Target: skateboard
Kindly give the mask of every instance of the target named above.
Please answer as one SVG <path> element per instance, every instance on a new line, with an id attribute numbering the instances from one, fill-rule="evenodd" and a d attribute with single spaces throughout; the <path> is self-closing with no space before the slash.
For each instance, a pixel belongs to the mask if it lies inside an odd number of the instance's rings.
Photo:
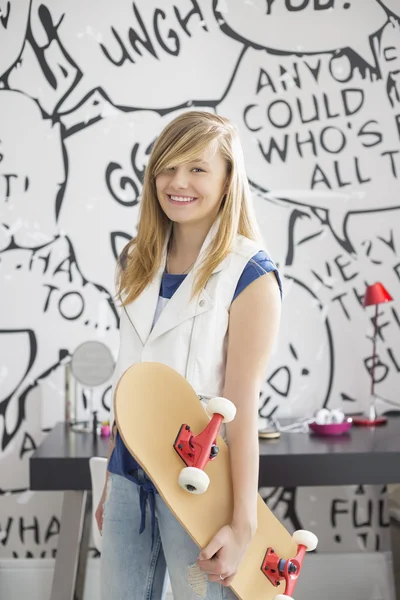
<path id="1" fill-rule="evenodd" d="M 154 483 L 164 501 L 200 549 L 206 546 L 219 529 L 231 521 L 233 510 L 233 497 L 229 451 L 219 432 L 222 423 L 234 419 L 235 406 L 226 398 L 213 398 L 209 400 L 206 411 L 196 393 L 186 379 L 169 366 L 154 362 L 144 362 L 133 365 L 124 372 L 117 385 L 115 395 L 115 416 L 119 432 L 128 450 Z M 312 532 L 300 530 L 291 535 L 258 496 L 258 527 L 230 587 L 240 600 L 279 600 L 290 599 L 299 576 L 306 551 L 315 549 L 318 540 Z"/>

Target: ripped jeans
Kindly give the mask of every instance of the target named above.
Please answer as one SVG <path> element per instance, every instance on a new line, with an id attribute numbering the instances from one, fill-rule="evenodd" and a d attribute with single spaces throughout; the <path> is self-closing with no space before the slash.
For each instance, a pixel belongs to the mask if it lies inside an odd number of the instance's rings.
<path id="1" fill-rule="evenodd" d="M 152 531 L 149 506 L 149 501 L 146 507 L 146 526 L 143 533 L 139 534 L 142 519 L 140 501 L 140 488 L 133 482 L 119 475 L 111 473 L 104 508 L 102 555 L 101 556 L 101 600 L 165 600 L 168 581 L 167 570 L 170 577 L 174 600 L 237 600 L 237 596 L 229 589 L 214 582 L 209 582 L 207 576 L 201 572 L 195 563 L 199 553 L 199 549 L 174 516 L 158 494 L 154 495 L 155 505 L 154 541 L 152 544 Z M 136 476 L 140 482 L 146 483 L 147 477 L 140 468 Z"/>

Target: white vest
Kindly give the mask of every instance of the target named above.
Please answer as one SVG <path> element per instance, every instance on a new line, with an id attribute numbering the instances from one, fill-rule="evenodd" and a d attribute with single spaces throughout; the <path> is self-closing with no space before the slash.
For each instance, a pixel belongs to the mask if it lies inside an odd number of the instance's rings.
<path id="1" fill-rule="evenodd" d="M 159 362 L 168 365 L 185 377 L 192 386 L 200 398 L 207 402 L 211 397 L 223 395 L 227 350 L 229 311 L 238 281 L 247 263 L 260 249 L 258 244 L 242 236 L 237 236 L 231 252 L 215 269 L 200 296 L 191 300 L 192 287 L 194 276 L 207 248 L 211 242 L 219 224 L 217 220 L 211 228 L 204 242 L 195 265 L 169 301 L 153 327 L 152 327 L 160 290 L 161 280 L 165 267 L 167 242 L 165 246 L 163 256 L 158 272 L 150 284 L 132 303 L 122 308 L 120 324 L 120 344 L 117 362 L 113 377 L 112 398 L 117 383 L 122 375 L 131 365 L 144 361 Z M 114 412 L 112 405 L 109 423 L 113 424 Z"/>

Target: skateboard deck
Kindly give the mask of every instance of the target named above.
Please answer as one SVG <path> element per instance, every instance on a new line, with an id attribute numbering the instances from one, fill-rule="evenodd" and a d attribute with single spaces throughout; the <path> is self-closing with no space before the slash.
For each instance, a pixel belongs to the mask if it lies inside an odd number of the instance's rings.
<path id="1" fill-rule="evenodd" d="M 231 521 L 233 509 L 233 498 L 230 461 L 228 447 L 220 435 L 217 439 L 219 453 L 215 460 L 208 462 L 204 469 L 211 481 L 206 492 L 198 495 L 192 494 L 181 487 L 178 482 L 179 474 L 186 465 L 173 447 L 182 424 L 188 424 L 196 436 L 208 425 L 210 419 L 196 393 L 186 379 L 170 367 L 160 363 L 144 362 L 128 368 L 118 382 L 115 395 L 115 416 L 119 432 L 127 448 L 154 483 L 164 501 L 200 549 L 206 546 L 219 529 Z M 261 566 L 268 548 L 272 548 L 283 559 L 295 558 L 298 547 L 292 537 L 259 496 L 258 501 L 258 527 L 235 577 L 230 587 L 241 600 L 271 600 L 279 594 L 285 594 L 285 580 L 276 588 L 262 571 Z"/>

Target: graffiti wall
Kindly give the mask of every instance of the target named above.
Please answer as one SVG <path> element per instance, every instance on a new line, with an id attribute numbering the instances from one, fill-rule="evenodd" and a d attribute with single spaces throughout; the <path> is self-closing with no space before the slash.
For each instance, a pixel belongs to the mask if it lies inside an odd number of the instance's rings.
<path id="1" fill-rule="evenodd" d="M 375 371 L 377 390 L 384 397 L 396 401 L 400 378 L 400 310 L 396 301 L 400 294 L 400 9 L 398 0 L 151 0 L 71 3 L 64 0 L 0 0 L 0 455 L 0 557 L 52 557 L 56 551 L 62 496 L 29 492 L 28 459 L 52 426 L 64 416 L 64 368 L 75 348 L 85 340 L 101 340 L 117 353 L 119 315 L 113 304 L 115 260 L 125 243 L 135 233 L 143 175 L 152 143 L 164 125 L 181 112 L 197 108 L 230 117 L 240 130 L 256 211 L 268 249 L 284 275 L 285 293 L 280 339 L 266 373 L 260 401 L 260 420 L 269 416 L 308 416 L 323 406 L 354 412 L 366 408 L 372 362 L 373 313 L 361 306 L 366 284 L 381 280 L 395 301 L 378 309 L 378 360 Z M 263 497 L 290 528 L 311 527 L 321 538 L 320 550 L 336 551 L 386 548 L 388 543 L 385 489 L 364 486 L 351 488 L 262 489 Z M 105 420 L 111 400 L 109 383 L 95 392 L 93 402 Z M 82 410 L 88 409 L 82 394 Z"/>

